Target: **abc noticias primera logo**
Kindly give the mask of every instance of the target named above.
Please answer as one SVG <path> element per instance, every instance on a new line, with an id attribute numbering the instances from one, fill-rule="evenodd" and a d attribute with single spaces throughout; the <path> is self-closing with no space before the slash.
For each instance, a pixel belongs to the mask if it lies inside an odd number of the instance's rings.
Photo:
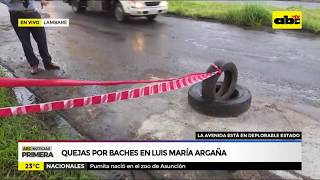
<path id="1" fill-rule="evenodd" d="M 32 158 L 39 157 L 54 157 L 53 155 L 51 146 L 23 146 L 22 149 L 22 157 Z"/>
<path id="2" fill-rule="evenodd" d="M 272 28 L 275 29 L 302 29 L 302 12 L 300 11 L 273 11 L 272 14 Z"/>

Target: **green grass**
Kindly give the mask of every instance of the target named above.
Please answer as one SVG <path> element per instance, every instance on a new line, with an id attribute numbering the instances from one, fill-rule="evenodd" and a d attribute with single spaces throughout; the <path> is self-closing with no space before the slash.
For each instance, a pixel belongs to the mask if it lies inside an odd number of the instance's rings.
<path id="1" fill-rule="evenodd" d="M 320 33 L 320 8 L 316 9 L 307 9 L 300 7 L 289 7 L 285 9 L 288 10 L 300 10 L 302 11 L 303 23 L 303 29 L 318 33 Z"/>
<path id="2" fill-rule="evenodd" d="M 17 140 L 29 139 L 32 140 L 48 140 L 59 139 L 63 138 L 63 135 L 55 134 L 50 129 L 46 128 L 43 122 L 32 116 L 21 116 L 17 117 L 0 118 L 0 179 L 98 179 L 95 175 L 89 172 L 85 171 L 46 171 L 36 172 L 17 171 L 18 154 L 17 149 Z M 14 95 L 13 91 L 8 88 L 0 88 L 0 107 L 4 107 L 17 105 Z M 0 77 L 2 77 L 3 73 L 0 68 Z"/>
<path id="3" fill-rule="evenodd" d="M 211 19 L 225 23 L 238 25 L 242 26 L 257 27 L 267 26 L 271 27 L 272 17 L 272 10 L 301 10 L 303 13 L 303 29 L 306 30 L 317 33 L 320 32 L 320 8 L 316 9 L 308 9 L 301 7 L 297 7 L 279 8 L 264 4 L 250 3 L 229 3 L 219 2 L 197 1 L 169 1 L 169 13 L 181 16 L 194 18 L 195 19 L 202 18 Z"/>

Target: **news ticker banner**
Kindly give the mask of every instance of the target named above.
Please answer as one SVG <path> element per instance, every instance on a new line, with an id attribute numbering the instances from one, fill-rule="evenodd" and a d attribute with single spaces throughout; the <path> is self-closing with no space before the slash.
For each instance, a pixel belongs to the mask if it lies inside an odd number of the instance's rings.
<path id="1" fill-rule="evenodd" d="M 18 27 L 69 27 L 69 19 L 42 19 L 30 18 L 26 19 L 20 18 L 18 20 Z"/>
<path id="2" fill-rule="evenodd" d="M 302 137 L 302 133 L 300 132 L 196 132 L 196 139 L 247 139 L 266 140 L 278 140 L 276 139 L 283 140 L 300 140 L 301 142 Z"/>
<path id="3" fill-rule="evenodd" d="M 273 133 L 274 139 L 268 139 L 257 137 L 249 139 L 221 138 L 216 139 L 212 138 L 205 140 L 170 140 L 148 141 L 88 141 L 90 140 L 40 141 L 24 140 L 18 141 L 18 170 L 27 171 L 60 170 L 164 170 L 301 170 L 302 165 L 301 160 L 301 133 L 293 132 L 275 132 L 281 136 L 285 134 L 292 137 L 300 133 L 300 138 L 277 138 Z M 256 133 L 248 132 L 246 136 L 257 134 L 261 136 L 267 136 L 268 133 Z M 205 134 L 215 134 L 216 132 L 199 132 Z M 231 133 L 218 132 L 221 135 Z M 245 136 L 246 132 L 237 132 Z"/>

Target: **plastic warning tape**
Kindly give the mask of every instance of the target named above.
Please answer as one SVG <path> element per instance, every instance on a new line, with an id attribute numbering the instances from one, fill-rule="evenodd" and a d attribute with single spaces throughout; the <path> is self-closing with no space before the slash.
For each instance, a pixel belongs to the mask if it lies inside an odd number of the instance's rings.
<path id="1" fill-rule="evenodd" d="M 93 85 L 104 86 L 112 86 L 133 84 L 150 83 L 156 83 L 179 79 L 177 78 L 164 79 L 150 80 L 137 80 L 115 81 L 89 81 L 81 80 L 59 79 L 38 79 L 18 78 L 0 78 L 0 87 L 48 87 L 69 86 L 89 86 Z M 184 75 L 183 77 L 179 77 L 182 78 L 187 77 L 195 75 L 201 75 L 205 73 L 192 73 L 190 74 Z"/>
<path id="2" fill-rule="evenodd" d="M 220 68 L 216 72 L 212 73 L 196 73 L 187 75 L 180 78 L 171 79 L 163 80 L 155 80 L 133 81 L 118 81 L 115 84 L 116 81 L 107 82 L 103 84 L 103 82 L 97 83 L 85 81 L 77 81 L 78 85 L 83 85 L 87 83 L 87 85 L 112 85 L 127 84 L 148 83 L 152 83 L 140 88 L 136 88 L 128 90 L 124 90 L 116 92 L 111 92 L 106 94 L 77 98 L 47 102 L 48 103 L 33 104 L 21 106 L 0 108 L 0 117 L 5 117 L 17 115 L 23 115 L 33 113 L 43 112 L 47 112 L 66 109 L 70 109 L 78 107 L 82 107 L 91 105 L 104 104 L 108 104 L 124 100 L 133 99 L 141 97 L 163 93 L 183 88 L 195 84 L 204 80 L 210 77 L 221 73 Z M 21 83 L 11 84 L 10 87 L 16 87 L 24 85 L 32 86 L 26 82 L 29 80 L 23 79 L 24 80 L 19 82 Z M 7 86 L 3 85 L 9 81 L 4 82 L 0 79 L 2 86 L 0 84 L 0 87 L 9 87 Z M 68 81 L 71 82 L 70 80 L 65 80 L 60 86 L 66 86 Z M 35 83 L 32 85 L 44 86 L 46 85 L 33 81 Z M 62 81 L 52 80 L 57 82 L 56 87 Z M 15 81 L 12 78 L 11 81 Z M 46 80 L 47 82 L 51 80 Z"/>

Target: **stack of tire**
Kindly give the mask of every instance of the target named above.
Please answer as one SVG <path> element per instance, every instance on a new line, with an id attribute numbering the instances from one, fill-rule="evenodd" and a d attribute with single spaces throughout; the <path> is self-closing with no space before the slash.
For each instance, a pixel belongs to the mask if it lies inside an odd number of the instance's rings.
<path id="1" fill-rule="evenodd" d="M 214 63 L 222 72 L 221 74 L 218 74 L 192 86 L 188 92 L 188 102 L 192 108 L 202 113 L 213 116 L 220 117 L 235 117 L 248 110 L 251 104 L 251 95 L 250 91 L 246 88 L 237 84 L 238 72 L 235 64 L 231 62 L 226 62 L 218 61 Z M 216 72 L 218 69 L 214 66 L 210 66 L 207 70 L 207 72 Z M 222 81 L 218 81 L 222 73 L 224 77 Z"/>

